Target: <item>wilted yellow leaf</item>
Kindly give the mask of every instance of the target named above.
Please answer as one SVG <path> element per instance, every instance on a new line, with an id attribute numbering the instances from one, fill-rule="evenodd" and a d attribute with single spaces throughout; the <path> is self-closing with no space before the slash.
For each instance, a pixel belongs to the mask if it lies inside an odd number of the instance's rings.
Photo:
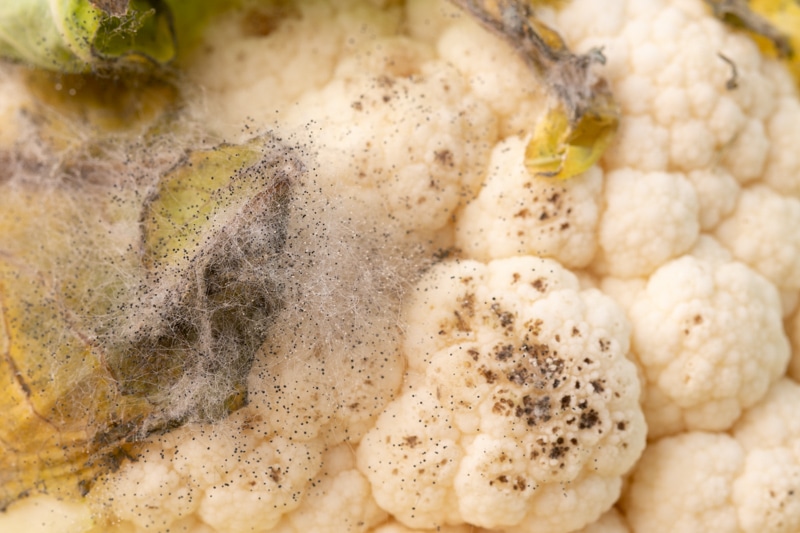
<path id="1" fill-rule="evenodd" d="M 611 142 L 619 123 L 619 111 L 608 86 L 604 80 L 592 72 L 591 67 L 594 63 L 602 63 L 606 60 L 598 49 L 582 56 L 571 53 L 559 34 L 535 17 L 531 1 L 523 0 L 450 0 L 474 17 L 484 26 L 509 42 L 548 87 L 557 100 L 536 126 L 526 151 L 525 165 L 533 175 L 566 179 L 584 172 L 597 162 Z"/>

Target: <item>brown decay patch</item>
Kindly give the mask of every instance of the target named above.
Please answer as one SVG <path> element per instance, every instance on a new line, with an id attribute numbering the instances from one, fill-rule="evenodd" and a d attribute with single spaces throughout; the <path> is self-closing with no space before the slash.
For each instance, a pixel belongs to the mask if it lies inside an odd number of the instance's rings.
<path id="1" fill-rule="evenodd" d="M 478 371 L 483 376 L 485 380 L 488 384 L 492 384 L 496 382 L 498 378 L 498 374 L 484 366 L 481 366 Z"/>
<path id="2" fill-rule="evenodd" d="M 452 152 L 448 149 L 441 150 L 434 151 L 434 155 L 435 161 L 439 164 L 444 165 L 450 167 L 454 167 L 454 157 Z"/>
<path id="3" fill-rule="evenodd" d="M 462 309 L 466 311 L 468 317 L 473 317 L 475 314 L 475 293 L 467 293 L 457 300 L 459 305 Z"/>
<path id="4" fill-rule="evenodd" d="M 407 436 L 403 438 L 403 440 L 405 445 L 411 448 L 415 448 L 416 446 L 420 444 L 419 438 L 416 436 Z"/>
<path id="5" fill-rule="evenodd" d="M 301 14 L 294 3 L 286 0 L 279 0 L 281 1 L 272 2 L 249 9 L 244 14 L 241 21 L 241 28 L 243 35 L 253 37 L 265 37 L 273 33 L 286 20 L 301 18 Z"/>
<path id="6" fill-rule="evenodd" d="M 467 332 L 471 331 L 471 329 L 460 313 L 461 312 L 457 311 L 453 311 L 455 318 L 455 326 L 458 331 L 463 332 Z"/>
<path id="7" fill-rule="evenodd" d="M 570 447 L 565 445 L 565 441 L 563 437 L 559 437 L 556 441 L 556 443 L 552 446 L 548 455 L 549 459 L 558 459 L 562 457 L 569 451 Z"/>
<path id="8" fill-rule="evenodd" d="M 527 481 L 522 476 L 517 476 L 513 481 L 509 479 L 507 475 L 501 475 L 493 480 L 489 481 L 489 486 L 492 486 L 496 483 L 507 485 L 507 484 L 511 483 L 512 490 L 517 491 L 524 491 L 527 487 Z"/>
<path id="9" fill-rule="evenodd" d="M 511 312 L 503 310 L 497 302 L 491 305 L 491 309 L 495 314 L 499 318 L 501 326 L 505 328 L 509 328 L 513 326 L 514 316 Z"/>
<path id="10" fill-rule="evenodd" d="M 499 361 L 506 361 L 512 358 L 514 354 L 514 346 L 510 344 L 500 345 L 496 346 L 494 350 L 495 358 Z"/>
<path id="11" fill-rule="evenodd" d="M 396 81 L 391 77 L 384 74 L 377 77 L 376 80 L 377 85 L 382 88 L 391 88 L 395 85 Z"/>
<path id="12" fill-rule="evenodd" d="M 579 429 L 590 429 L 596 425 L 599 421 L 599 413 L 593 409 L 588 410 L 581 413 L 579 423 Z"/>
<path id="13" fill-rule="evenodd" d="M 545 396 L 537 399 L 532 398 L 529 394 L 522 397 L 522 405 L 517 405 L 515 412 L 516 416 L 525 420 L 528 426 L 534 426 L 540 422 L 547 422 L 552 418 L 551 407 L 551 400 L 549 396 Z"/>
<path id="14" fill-rule="evenodd" d="M 495 402 L 492 408 L 492 412 L 497 415 L 506 416 L 510 415 L 514 410 L 515 404 L 511 399 L 505 398 L 501 398 Z"/>
<path id="15" fill-rule="evenodd" d="M 526 321 L 523 325 L 528 334 L 533 335 L 531 336 L 537 337 L 541 334 L 541 330 L 544 323 L 542 319 L 536 319 L 533 321 Z"/>
<path id="16" fill-rule="evenodd" d="M 280 482 L 282 475 L 282 471 L 280 467 L 273 467 L 271 466 L 267 468 L 267 473 L 271 480 L 276 483 Z"/>
<path id="17" fill-rule="evenodd" d="M 539 292 L 543 293 L 547 290 L 548 286 L 546 279 L 541 277 L 531 282 L 531 286 Z"/>

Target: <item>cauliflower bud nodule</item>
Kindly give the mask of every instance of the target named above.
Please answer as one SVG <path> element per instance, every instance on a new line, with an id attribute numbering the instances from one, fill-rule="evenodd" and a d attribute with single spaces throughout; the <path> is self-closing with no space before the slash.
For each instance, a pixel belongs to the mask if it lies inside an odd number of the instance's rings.
<path id="1" fill-rule="evenodd" d="M 358 466 L 371 482 L 377 503 L 409 527 L 427 528 L 464 523 L 513 531 L 555 532 L 577 529 L 598 518 L 619 496 L 622 475 L 633 465 L 645 447 L 646 425 L 638 402 L 640 390 L 635 367 L 627 358 L 630 328 L 622 308 L 595 289 L 580 290 L 577 278 L 553 260 L 529 257 L 519 257 L 484 263 L 469 260 L 444 262 L 433 267 L 414 289 L 405 310 L 407 325 L 405 345 L 409 366 L 407 383 L 402 395 L 390 404 L 361 442 L 357 454 Z"/>

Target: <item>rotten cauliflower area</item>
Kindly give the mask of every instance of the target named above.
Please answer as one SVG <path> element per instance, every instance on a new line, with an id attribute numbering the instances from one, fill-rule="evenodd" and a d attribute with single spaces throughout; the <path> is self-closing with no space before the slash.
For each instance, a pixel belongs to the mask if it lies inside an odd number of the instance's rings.
<path id="1" fill-rule="evenodd" d="M 433 0 L 250 0 L 215 15 L 196 44 L 160 78 L 137 77 L 109 102 L 86 75 L 46 75 L 12 61 L 0 64 L 0 347 L 3 356 L 0 449 L 0 531 L 15 533 L 254 532 L 757 533 L 800 532 L 800 132 L 800 96 L 789 66 L 769 48 L 769 41 L 715 19 L 712 3 L 699 0 L 576 0 L 532 2 L 535 24 L 549 47 L 586 60 L 585 90 L 610 91 L 619 113 L 594 101 L 580 123 L 552 70 L 535 70 L 525 50 L 457 6 L 520 4 Z M 565 160 L 537 145 L 570 124 Z"/>

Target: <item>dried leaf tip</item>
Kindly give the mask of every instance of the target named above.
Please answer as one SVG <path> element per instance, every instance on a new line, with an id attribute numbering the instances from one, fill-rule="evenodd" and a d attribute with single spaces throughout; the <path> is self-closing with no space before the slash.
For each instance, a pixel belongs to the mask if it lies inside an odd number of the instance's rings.
<path id="1" fill-rule="evenodd" d="M 796 83 L 800 88 L 800 54 L 795 52 L 800 49 L 800 3 L 796 0 L 705 0 L 716 17 L 728 24 L 745 29 L 765 53 L 775 55 L 785 63 L 794 77 Z"/>
<path id="2" fill-rule="evenodd" d="M 773 23 L 768 14 L 782 11 L 790 8 L 782 6 L 789 2 L 770 0 L 754 2 L 753 9 L 747 0 L 704 0 L 710 7 L 715 17 L 730 25 L 743 28 L 770 41 L 779 57 L 786 58 L 793 56 L 793 49 L 789 37 L 778 29 Z"/>
<path id="3" fill-rule="evenodd" d="M 570 51 L 559 34 L 536 18 L 531 3 L 525 0 L 450 0 L 456 5 L 471 15 L 485 27 L 509 42 L 531 68 L 546 84 L 551 92 L 557 97 L 557 101 L 535 127 L 525 155 L 525 165 L 533 175 L 566 179 L 583 172 L 597 162 L 611 142 L 619 122 L 619 109 L 605 80 L 592 71 L 592 64 L 606 62 L 601 49 L 594 49 L 585 54 L 575 54 Z"/>

